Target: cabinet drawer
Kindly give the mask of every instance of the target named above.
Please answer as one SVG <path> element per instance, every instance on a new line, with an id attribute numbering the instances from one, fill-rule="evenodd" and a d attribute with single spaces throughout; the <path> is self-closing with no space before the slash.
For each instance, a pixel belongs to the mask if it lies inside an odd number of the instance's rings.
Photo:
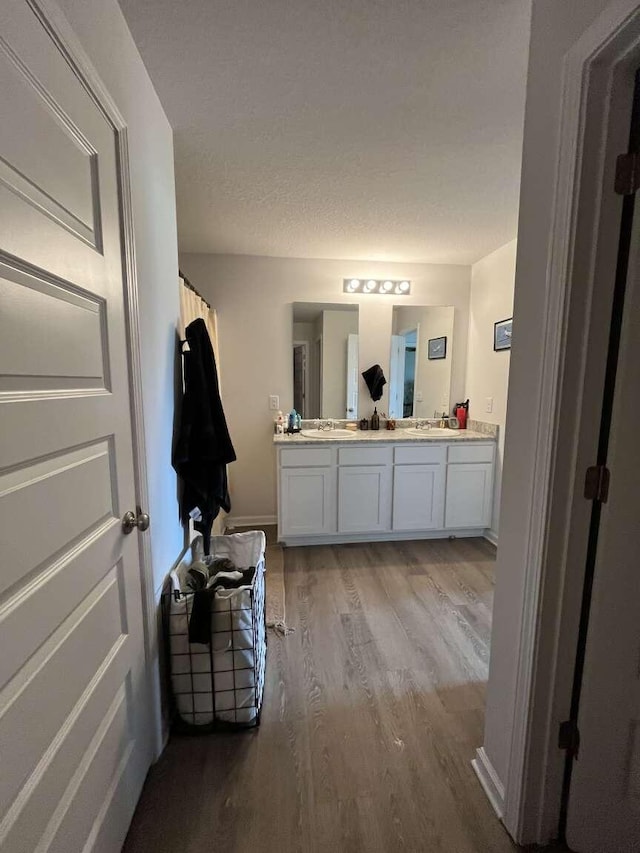
<path id="1" fill-rule="evenodd" d="M 461 445 L 449 446 L 448 463 L 488 462 L 492 462 L 494 458 L 494 444 L 467 444 Z"/>
<path id="2" fill-rule="evenodd" d="M 446 446 L 399 446 L 395 448 L 394 457 L 395 464 L 437 464 L 446 462 Z"/>
<path id="3" fill-rule="evenodd" d="M 387 446 L 385 447 L 362 447 L 340 448 L 338 452 L 338 461 L 340 466 L 351 465 L 383 465 L 390 464 L 392 459 L 392 447 Z"/>
<path id="4" fill-rule="evenodd" d="M 318 448 L 310 447 L 302 448 L 289 448 L 281 450 L 280 461 L 282 467 L 319 467 L 334 465 L 334 457 L 332 449 L 327 447 Z"/>

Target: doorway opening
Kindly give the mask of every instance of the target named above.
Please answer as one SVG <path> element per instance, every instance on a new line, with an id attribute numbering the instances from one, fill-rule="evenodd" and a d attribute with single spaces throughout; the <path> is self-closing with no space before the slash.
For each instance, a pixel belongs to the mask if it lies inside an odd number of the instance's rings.
<path id="1" fill-rule="evenodd" d="M 305 341 L 293 341 L 293 404 L 296 411 L 303 418 L 309 417 L 307 411 L 308 407 L 307 402 L 307 389 L 309 385 L 308 376 L 308 343 Z"/>
<path id="2" fill-rule="evenodd" d="M 412 417 L 414 413 L 414 401 L 416 366 L 416 354 L 418 335 L 418 329 L 412 329 L 401 334 L 404 339 L 404 366 L 403 387 L 404 391 L 403 396 L 403 418 Z"/>

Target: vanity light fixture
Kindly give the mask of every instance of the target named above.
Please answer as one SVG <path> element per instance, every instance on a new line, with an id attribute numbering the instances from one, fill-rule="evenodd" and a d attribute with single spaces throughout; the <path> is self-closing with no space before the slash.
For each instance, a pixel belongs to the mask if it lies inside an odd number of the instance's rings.
<path id="1" fill-rule="evenodd" d="M 343 292 L 348 293 L 378 294 L 408 296 L 411 291 L 411 282 L 408 280 L 343 279 Z"/>

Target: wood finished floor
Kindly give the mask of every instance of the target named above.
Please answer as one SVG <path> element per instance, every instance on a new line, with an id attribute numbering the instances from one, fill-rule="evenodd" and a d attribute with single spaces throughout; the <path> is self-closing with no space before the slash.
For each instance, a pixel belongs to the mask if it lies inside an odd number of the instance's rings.
<path id="1" fill-rule="evenodd" d="M 481 538 L 296 548 L 285 551 L 287 621 L 297 632 L 282 640 L 270 634 L 263 717 L 259 730 L 197 738 L 174 737 L 150 773 L 124 848 L 127 853 L 199 853 L 203 851 L 281 853 L 328 851 L 422 851 L 450 853 L 499 853 L 516 849 L 495 816 L 469 764 L 482 739 L 484 694 L 488 663 L 495 550 Z"/>

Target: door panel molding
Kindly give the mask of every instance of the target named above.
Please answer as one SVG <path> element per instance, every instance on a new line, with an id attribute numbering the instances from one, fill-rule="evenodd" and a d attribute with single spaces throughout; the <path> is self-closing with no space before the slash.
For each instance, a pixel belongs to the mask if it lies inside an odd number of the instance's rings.
<path id="1" fill-rule="evenodd" d="M 34 103 L 40 104 L 48 113 L 59 135 L 64 134 L 80 155 L 86 159 L 87 189 L 86 209 L 83 216 L 79 211 L 74 212 L 69 204 L 65 204 L 26 172 L 24 166 L 20 169 L 0 157 L 0 182 L 92 247 L 101 252 L 102 243 L 97 152 L 74 122 L 59 105 L 54 98 L 0 35 L 0 56 L 10 63 L 17 72 L 17 77 L 34 97 Z"/>
<path id="2" fill-rule="evenodd" d="M 116 161 L 123 228 L 122 239 L 125 292 L 124 296 L 132 422 L 134 479 L 137 506 L 148 507 L 149 503 L 143 406 L 138 288 L 130 176 L 130 163 L 127 125 L 117 105 L 104 85 L 84 49 L 59 8 L 52 0 L 26 0 L 91 98 L 114 130 L 116 142 Z M 153 756 L 158 759 L 164 745 L 162 728 L 159 675 L 154 667 L 158 642 L 158 627 L 153 584 L 150 536 L 137 536 L 141 571 L 145 655 L 150 707 L 154 723 L 151 735 Z"/>

